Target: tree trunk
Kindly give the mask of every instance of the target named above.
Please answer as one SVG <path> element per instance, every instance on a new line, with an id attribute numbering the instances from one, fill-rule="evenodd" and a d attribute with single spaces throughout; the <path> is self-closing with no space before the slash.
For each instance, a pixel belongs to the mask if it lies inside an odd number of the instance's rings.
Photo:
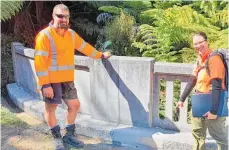
<path id="1" fill-rule="evenodd" d="M 32 47 L 33 47 L 35 32 L 34 24 L 33 23 L 30 15 L 28 11 L 28 9 L 25 10 L 20 13 L 15 17 L 14 34 L 20 37 L 22 37 L 27 46 Z"/>
<path id="2" fill-rule="evenodd" d="M 36 13 L 37 22 L 37 26 L 39 29 L 43 27 L 44 26 L 44 22 L 43 17 L 44 19 L 43 14 L 44 10 L 43 12 L 44 8 L 44 2 L 42 1 L 35 1 Z"/>

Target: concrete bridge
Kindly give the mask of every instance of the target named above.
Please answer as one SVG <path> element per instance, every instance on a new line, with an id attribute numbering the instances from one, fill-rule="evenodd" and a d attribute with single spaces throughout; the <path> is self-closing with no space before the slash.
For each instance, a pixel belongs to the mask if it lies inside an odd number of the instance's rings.
<path id="1" fill-rule="evenodd" d="M 111 141 L 115 144 L 124 145 L 143 150 L 145 149 L 162 150 L 192 150 L 193 138 L 191 132 L 191 125 L 187 123 L 188 105 L 186 100 L 185 106 L 180 112 L 178 121 L 173 121 L 174 85 L 174 81 L 179 80 L 181 83 L 181 92 L 184 88 L 192 70 L 192 64 L 154 62 L 156 61 L 150 58 L 136 57 L 113 56 L 107 60 L 96 60 L 83 56 L 75 56 L 75 83 L 81 104 L 81 108 L 76 120 L 77 133 L 91 137 L 100 137 L 107 141 Z M 14 70 L 15 83 L 7 85 L 9 95 L 16 105 L 26 112 L 31 114 L 44 121 L 44 103 L 41 94 L 36 92 L 37 86 L 37 79 L 34 67 L 34 49 L 24 47 L 21 43 L 14 42 L 11 46 L 12 50 Z M 165 119 L 159 118 L 160 84 L 161 79 L 166 81 L 165 104 Z M 56 114 L 58 121 L 62 128 L 65 126 L 65 119 L 66 105 L 63 104 L 58 107 Z M 214 140 L 208 136 L 206 142 L 207 149 L 216 149 L 216 145 Z"/>

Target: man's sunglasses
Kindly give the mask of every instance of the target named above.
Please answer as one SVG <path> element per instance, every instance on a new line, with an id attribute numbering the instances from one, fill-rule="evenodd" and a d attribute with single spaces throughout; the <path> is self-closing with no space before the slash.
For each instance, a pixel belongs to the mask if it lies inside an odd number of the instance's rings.
<path id="1" fill-rule="evenodd" d="M 69 19 L 71 17 L 69 15 L 57 14 L 55 14 L 58 18 L 63 19 L 64 18 Z"/>

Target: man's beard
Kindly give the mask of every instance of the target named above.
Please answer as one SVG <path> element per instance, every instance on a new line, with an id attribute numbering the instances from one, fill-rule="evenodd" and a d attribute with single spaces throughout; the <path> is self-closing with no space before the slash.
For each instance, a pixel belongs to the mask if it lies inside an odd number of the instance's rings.
<path id="1" fill-rule="evenodd" d="M 67 30 L 69 27 L 69 25 L 68 24 L 64 22 L 60 22 L 58 25 L 58 28 Z"/>

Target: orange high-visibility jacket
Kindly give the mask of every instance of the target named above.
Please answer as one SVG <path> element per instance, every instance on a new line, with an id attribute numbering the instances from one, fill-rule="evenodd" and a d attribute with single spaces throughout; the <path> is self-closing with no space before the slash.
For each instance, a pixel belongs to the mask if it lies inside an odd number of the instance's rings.
<path id="1" fill-rule="evenodd" d="M 36 73 L 39 81 L 38 86 L 38 92 L 44 84 L 57 83 L 69 81 L 74 81 L 74 50 L 76 49 L 86 55 L 93 58 L 101 58 L 103 53 L 98 51 L 93 47 L 87 43 L 73 30 L 69 29 L 65 33 L 64 37 L 60 36 L 51 25 L 39 32 L 36 38 L 34 60 Z"/>

